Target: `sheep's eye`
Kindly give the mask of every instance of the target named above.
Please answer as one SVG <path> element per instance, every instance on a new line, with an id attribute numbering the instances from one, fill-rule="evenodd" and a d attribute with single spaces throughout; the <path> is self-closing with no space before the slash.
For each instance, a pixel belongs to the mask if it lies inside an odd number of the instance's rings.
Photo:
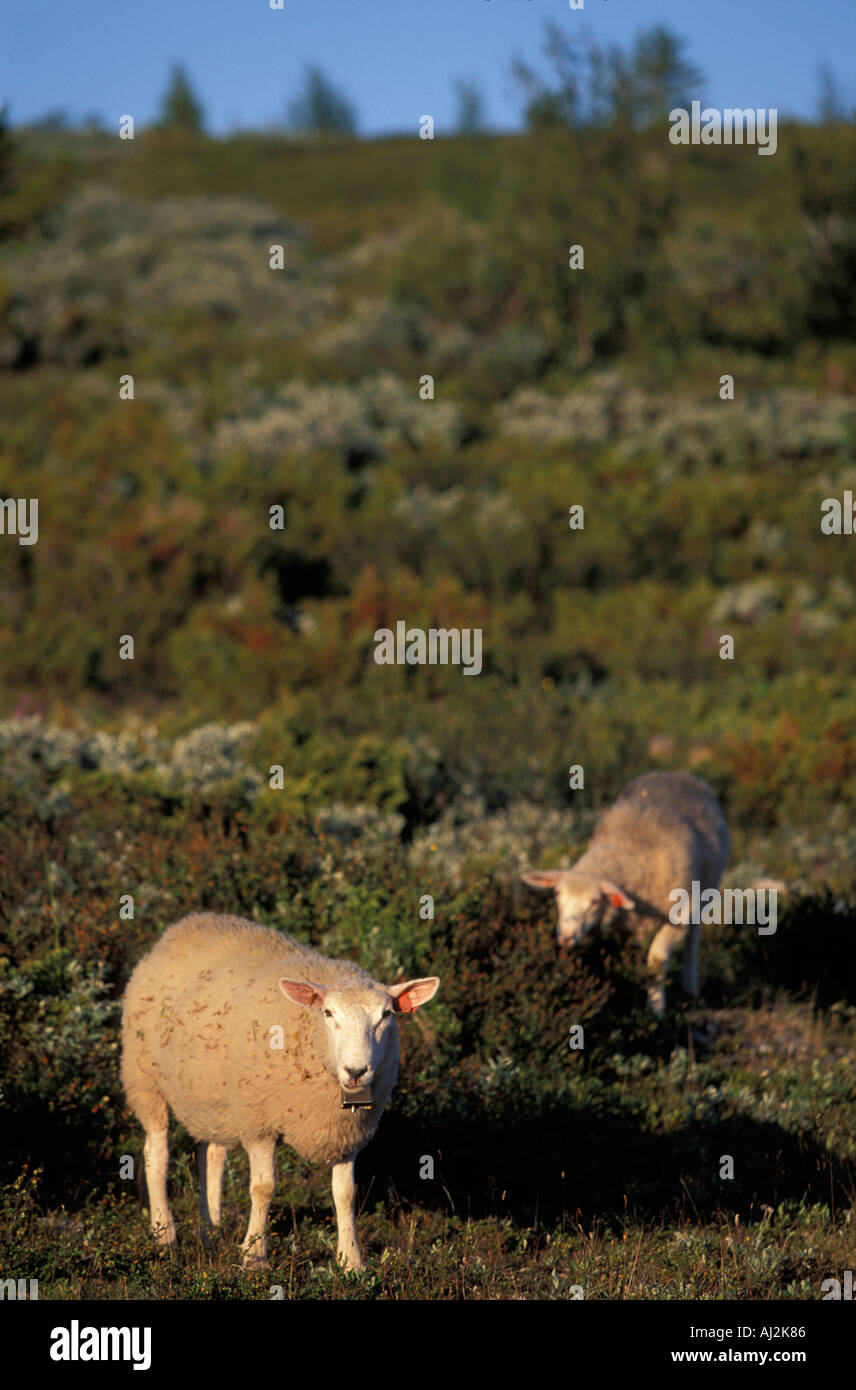
<path id="1" fill-rule="evenodd" d="M 332 1014 L 330 1010 L 325 1008 L 323 1011 L 324 1016 L 332 1019 Z"/>
<path id="2" fill-rule="evenodd" d="M 392 1014 L 393 1010 L 390 1008 L 385 1008 L 382 1014 L 382 1019 L 389 1018 Z"/>

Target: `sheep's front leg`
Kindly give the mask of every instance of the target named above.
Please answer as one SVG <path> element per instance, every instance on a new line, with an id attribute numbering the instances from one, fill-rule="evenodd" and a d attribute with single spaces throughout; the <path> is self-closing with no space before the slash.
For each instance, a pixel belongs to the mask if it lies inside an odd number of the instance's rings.
<path id="1" fill-rule="evenodd" d="M 145 1168 L 152 1230 L 159 1245 L 169 1249 L 177 1244 L 174 1222 L 168 1205 L 167 1192 L 168 1140 L 168 1128 L 147 1131 L 144 1147 Z"/>
<path id="2" fill-rule="evenodd" d="M 693 997 L 697 997 L 699 992 L 698 979 L 700 925 L 696 922 L 691 922 L 686 942 L 685 941 L 682 963 L 682 981 L 684 992 Z"/>
<path id="3" fill-rule="evenodd" d="M 270 1137 L 245 1145 L 250 1163 L 250 1178 L 251 1214 L 248 1228 L 242 1247 L 244 1252 L 242 1264 L 245 1269 L 266 1268 L 267 1264 L 266 1222 L 271 1199 L 275 1190 L 274 1161 L 275 1137 Z"/>
<path id="4" fill-rule="evenodd" d="M 355 1222 L 355 1209 L 356 1189 L 354 1171 L 355 1155 L 342 1162 L 332 1166 L 332 1190 L 337 1220 L 338 1237 L 337 1246 L 337 1259 L 344 1269 L 350 1271 L 360 1271 L 363 1267 L 357 1237 Z"/>
<path id="5" fill-rule="evenodd" d="M 200 1212 L 204 1231 L 207 1226 L 219 1226 L 221 1219 L 221 1202 L 223 1175 L 227 1153 L 226 1146 L 209 1142 L 199 1144 L 198 1159 Z"/>
<path id="6" fill-rule="evenodd" d="M 674 925 L 665 922 L 658 931 L 650 947 L 647 960 L 648 969 L 655 977 L 648 985 L 648 1002 L 656 1017 L 662 1018 L 665 1011 L 665 984 L 669 959 L 672 951 L 681 946 L 687 935 L 688 928 L 684 925 Z"/>

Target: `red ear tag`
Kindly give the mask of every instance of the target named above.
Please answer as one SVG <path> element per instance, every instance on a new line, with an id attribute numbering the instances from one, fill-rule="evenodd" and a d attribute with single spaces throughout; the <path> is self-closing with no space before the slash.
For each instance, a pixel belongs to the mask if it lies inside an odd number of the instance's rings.
<path id="1" fill-rule="evenodd" d="M 624 901 L 618 894 L 610 894 L 610 901 L 615 907 L 620 908 L 624 906 Z"/>

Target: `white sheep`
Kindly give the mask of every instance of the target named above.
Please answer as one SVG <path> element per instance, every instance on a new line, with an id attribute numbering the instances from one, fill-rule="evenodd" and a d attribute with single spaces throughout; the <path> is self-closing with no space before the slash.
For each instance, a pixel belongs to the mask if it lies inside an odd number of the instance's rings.
<path id="1" fill-rule="evenodd" d="M 558 937 L 560 944 L 573 945 L 593 929 L 612 921 L 625 922 L 636 937 L 643 937 L 659 923 L 646 959 L 653 978 L 648 989 L 648 1001 L 659 1018 L 665 1011 L 665 981 L 670 954 L 677 946 L 685 946 L 682 967 L 683 989 L 694 996 L 698 994 L 698 959 L 699 923 L 675 924 L 668 918 L 676 901 L 669 896 L 676 888 L 691 892 L 693 879 L 700 883 L 700 890 L 717 889 L 729 855 L 729 833 L 717 801 L 707 783 L 686 772 L 655 772 L 633 779 L 599 820 L 589 847 L 571 870 L 530 871 L 521 876 L 529 886 L 555 889 L 559 914 Z"/>
<path id="2" fill-rule="evenodd" d="M 172 1247 L 177 1240 L 166 1194 L 169 1108 L 198 1141 L 202 1222 L 219 1225 L 223 1171 L 228 1148 L 241 1143 L 250 1160 L 251 1217 L 243 1246 L 245 1268 L 267 1264 L 266 1219 L 274 1188 L 274 1147 L 279 1134 L 304 1158 L 332 1164 L 332 1189 L 338 1225 L 337 1259 L 350 1271 L 363 1268 L 355 1228 L 354 1158 L 373 1136 L 397 1078 L 399 1062 L 397 1015 L 410 1013 L 433 997 L 440 983 L 436 976 L 383 986 L 351 962 L 327 959 L 287 936 L 236 917 L 194 913 L 170 927 L 135 968 L 124 996 L 122 1076 L 129 1103 L 146 1130 L 144 1153 L 152 1228 L 162 1245 Z"/>

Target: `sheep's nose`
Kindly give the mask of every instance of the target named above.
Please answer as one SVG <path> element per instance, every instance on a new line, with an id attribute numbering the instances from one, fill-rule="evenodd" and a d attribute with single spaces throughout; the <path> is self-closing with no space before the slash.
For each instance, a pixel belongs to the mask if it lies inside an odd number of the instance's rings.
<path id="1" fill-rule="evenodd" d="M 358 1070 L 347 1066 L 345 1070 L 349 1078 L 351 1087 L 355 1088 L 368 1069 L 366 1065 Z"/>

